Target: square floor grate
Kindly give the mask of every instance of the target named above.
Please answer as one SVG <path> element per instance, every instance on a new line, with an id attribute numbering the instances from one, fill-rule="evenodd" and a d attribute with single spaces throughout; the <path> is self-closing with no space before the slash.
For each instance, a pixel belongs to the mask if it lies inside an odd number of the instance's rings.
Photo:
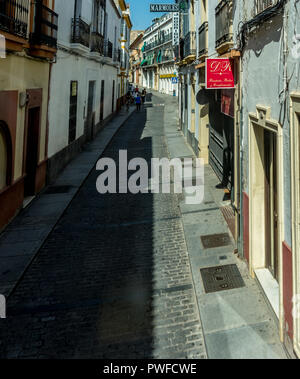
<path id="1" fill-rule="evenodd" d="M 245 287 L 244 281 L 236 264 L 220 266 L 215 267 L 205 268 L 200 270 L 205 290 L 206 293 L 213 293 L 222 291 L 235 289 Z"/>
<path id="2" fill-rule="evenodd" d="M 47 195 L 54 194 L 62 194 L 67 193 L 71 190 L 72 186 L 64 185 L 65 186 L 61 185 L 63 186 L 53 186 L 48 188 L 45 192 L 45 194 L 49 194 Z"/>
<path id="3" fill-rule="evenodd" d="M 231 245 L 231 239 L 228 233 L 223 233 L 225 234 L 217 234 L 211 235 L 201 236 L 201 241 L 203 245 L 204 249 L 206 249 L 222 247 Z"/>

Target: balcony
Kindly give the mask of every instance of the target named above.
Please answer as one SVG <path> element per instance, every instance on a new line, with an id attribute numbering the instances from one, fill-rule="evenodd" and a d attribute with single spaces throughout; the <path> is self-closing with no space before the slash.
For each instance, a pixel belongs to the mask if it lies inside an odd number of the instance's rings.
<path id="1" fill-rule="evenodd" d="M 105 40 L 104 45 L 104 56 L 109 58 L 113 58 L 113 45 L 109 40 Z"/>
<path id="2" fill-rule="evenodd" d="M 207 56 L 208 50 L 208 22 L 204 22 L 199 28 L 199 32 L 198 30 L 199 36 L 198 57 L 201 58 L 203 58 Z"/>
<path id="3" fill-rule="evenodd" d="M 171 55 L 164 55 L 161 57 L 161 61 L 162 63 L 167 62 L 174 61 L 174 57 Z"/>
<path id="4" fill-rule="evenodd" d="M 90 26 L 86 23 L 79 17 L 80 18 L 72 19 L 71 44 L 78 45 L 88 48 L 90 47 Z"/>
<path id="5" fill-rule="evenodd" d="M 163 35 L 158 39 L 157 40 L 146 45 L 145 46 L 145 51 L 149 51 L 161 45 L 169 42 L 172 41 L 172 33 L 168 33 L 168 34 Z"/>
<path id="6" fill-rule="evenodd" d="M 34 3 L 34 14 L 33 31 L 30 38 L 33 45 L 42 46 L 47 46 L 48 48 L 56 50 L 57 46 L 58 17 L 56 13 L 47 7 L 43 5 L 39 0 Z"/>
<path id="7" fill-rule="evenodd" d="M 254 16 L 261 13 L 267 9 L 268 8 L 272 7 L 278 3 L 278 0 L 255 0 L 254 12 Z"/>
<path id="8" fill-rule="evenodd" d="M 165 34 L 160 37 L 156 42 L 156 46 L 158 46 L 162 44 L 164 44 L 171 41 L 172 39 L 172 33 L 167 33 L 169 34 Z"/>
<path id="9" fill-rule="evenodd" d="M 94 53 L 99 53 L 100 55 L 104 55 L 104 37 L 100 34 L 97 32 L 92 32 L 91 37 L 91 52 Z"/>
<path id="10" fill-rule="evenodd" d="M 216 48 L 219 54 L 221 54 L 229 50 L 233 45 L 233 29 L 232 25 L 233 21 L 233 0 L 221 0 L 220 4 L 216 7 Z"/>
<path id="11" fill-rule="evenodd" d="M 184 39 L 183 56 L 184 59 L 192 60 L 196 58 L 196 32 L 189 32 L 185 37 Z"/>
<path id="12" fill-rule="evenodd" d="M 4 1 L 0 1 L 0 29 L 5 32 L 24 38 L 27 38 L 28 21 L 29 13 L 29 0 L 6 0 Z"/>

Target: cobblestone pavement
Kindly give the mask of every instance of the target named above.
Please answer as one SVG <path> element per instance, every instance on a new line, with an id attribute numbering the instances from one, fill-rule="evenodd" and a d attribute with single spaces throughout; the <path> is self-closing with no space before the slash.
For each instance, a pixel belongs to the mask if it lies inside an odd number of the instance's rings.
<path id="1" fill-rule="evenodd" d="M 46 241 L 28 270 L 8 301 L 7 319 L 0 322 L 0 358 L 206 358 L 206 352 L 187 250 L 177 198 L 174 194 L 99 195 L 96 189 L 96 181 L 99 174 L 94 170 Z M 119 149 L 127 149 L 129 158 L 142 157 L 149 161 L 153 157 L 167 157 L 163 125 L 165 109 L 154 95 L 153 100 L 154 106 L 148 106 L 144 111 L 134 114 L 116 136 L 106 151 L 104 156 L 118 159 Z"/>

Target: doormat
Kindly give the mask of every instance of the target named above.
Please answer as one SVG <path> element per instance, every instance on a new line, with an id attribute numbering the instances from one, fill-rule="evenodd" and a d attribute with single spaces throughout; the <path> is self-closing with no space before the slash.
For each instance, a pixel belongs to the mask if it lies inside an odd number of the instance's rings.
<path id="1" fill-rule="evenodd" d="M 206 293 L 212 293 L 246 287 L 244 281 L 236 264 L 231 264 L 233 265 L 220 266 L 209 268 L 205 268 L 200 270 L 205 290 Z"/>
<path id="2" fill-rule="evenodd" d="M 235 214 L 233 209 L 232 206 L 227 206 L 221 208 L 222 213 L 231 232 L 233 237 L 235 238 Z"/>
<path id="3" fill-rule="evenodd" d="M 65 186 L 61 185 L 63 186 L 53 186 L 48 188 L 48 189 L 43 193 L 47 195 L 54 194 L 62 194 L 67 193 L 74 187 L 66 185 Z"/>
<path id="4" fill-rule="evenodd" d="M 201 241 L 203 245 L 204 249 L 208 249 L 215 248 L 223 247 L 231 245 L 231 239 L 228 233 L 223 233 L 225 234 L 217 234 L 211 235 L 201 236 Z"/>

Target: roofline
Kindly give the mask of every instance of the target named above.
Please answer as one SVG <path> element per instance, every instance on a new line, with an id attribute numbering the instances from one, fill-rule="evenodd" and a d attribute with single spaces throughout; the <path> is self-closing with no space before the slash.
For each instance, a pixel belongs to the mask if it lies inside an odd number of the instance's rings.
<path id="1" fill-rule="evenodd" d="M 119 18 L 121 18 L 122 17 L 114 1 L 115 0 L 110 0 L 110 2 L 116 13 Z"/>
<path id="2" fill-rule="evenodd" d="M 143 33 L 140 33 L 137 38 L 133 41 L 129 47 L 132 48 L 133 44 L 135 44 L 138 40 L 143 38 Z"/>

